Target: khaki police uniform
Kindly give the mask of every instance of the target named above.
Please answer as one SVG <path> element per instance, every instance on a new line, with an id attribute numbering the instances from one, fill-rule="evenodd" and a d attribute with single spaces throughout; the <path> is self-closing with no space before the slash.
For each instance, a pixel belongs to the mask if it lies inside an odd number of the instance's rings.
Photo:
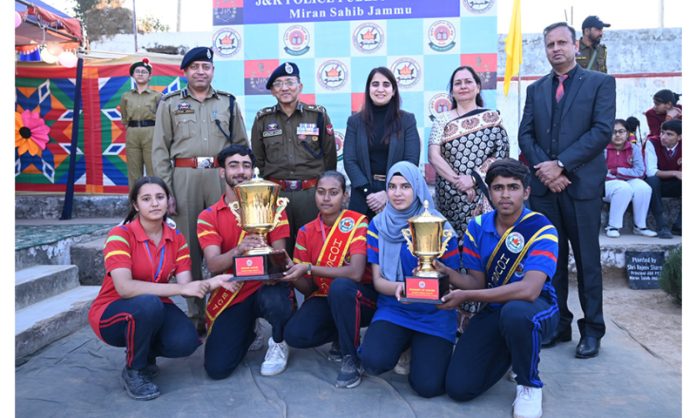
<path id="1" fill-rule="evenodd" d="M 337 156 L 336 143 L 330 119 L 324 107 L 299 102 L 295 111 L 288 117 L 278 105 L 262 109 L 257 113 L 251 132 L 251 145 L 262 177 L 268 180 L 277 181 L 281 186 L 281 196 L 291 199 L 286 210 L 291 232 L 287 247 L 288 253 L 292 255 L 295 238 L 300 227 L 316 218 L 318 213 L 314 198 L 317 179 L 325 170 L 336 170 Z"/>
<path id="2" fill-rule="evenodd" d="M 576 56 L 576 62 L 583 68 L 601 72 L 607 73 L 607 68 L 606 64 L 607 56 L 607 49 L 605 44 L 599 44 L 594 48 L 593 48 L 584 44 L 581 39 L 579 43 L 579 50 Z M 596 57 L 594 62 L 592 68 L 588 68 L 590 61 L 595 50 L 597 51 Z"/>
<path id="3" fill-rule="evenodd" d="M 153 89 L 147 88 L 142 93 L 138 93 L 137 89 L 131 89 L 123 94 L 119 106 L 123 124 L 126 129 L 126 149 L 128 184 L 131 190 L 136 180 L 143 176 L 143 165 L 148 175 L 153 175 L 152 156 L 152 141 L 155 128 L 156 111 L 161 94 Z"/>
<path id="4" fill-rule="evenodd" d="M 173 217 L 179 230 L 184 234 L 189 245 L 192 262 L 192 273 L 194 280 L 201 280 L 201 263 L 202 255 L 196 236 L 196 226 L 197 218 L 201 211 L 215 203 L 224 192 L 224 184 L 217 170 L 216 156 L 224 147 L 232 143 L 249 146 L 243 119 L 236 102 L 231 115 L 230 110 L 231 94 L 211 88 L 207 97 L 201 102 L 190 95 L 187 89 L 170 93 L 162 97 L 157 113 L 155 132 L 153 140 L 152 157 L 155 175 L 161 177 L 169 187 L 176 199 L 178 215 Z M 197 304 L 198 312 L 192 312 L 193 308 L 189 302 L 189 316 L 203 316 L 203 305 Z M 229 130 L 231 117 L 233 121 L 233 131 L 231 136 Z"/>

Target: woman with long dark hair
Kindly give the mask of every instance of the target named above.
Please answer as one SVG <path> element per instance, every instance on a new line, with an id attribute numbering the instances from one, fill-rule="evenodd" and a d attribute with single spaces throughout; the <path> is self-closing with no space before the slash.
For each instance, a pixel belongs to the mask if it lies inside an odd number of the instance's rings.
<path id="1" fill-rule="evenodd" d="M 157 177 L 145 176 L 136 181 L 129 195 L 130 210 L 123 223 L 115 227 L 109 232 L 103 253 L 106 273 L 100 292 L 92 304 L 88 315 L 90 324 L 95 334 L 107 344 L 118 347 L 126 347 L 126 364 L 121 374 L 122 383 L 128 395 L 137 400 L 149 400 L 160 396 L 159 387 L 151 380 L 158 372 L 156 357 L 176 358 L 190 356 L 201 343 L 192 322 L 168 297 L 177 295 L 202 298 L 210 291 L 221 286 L 234 291 L 240 286 L 239 282 L 226 282 L 232 275 L 219 275 L 204 281 L 192 281 L 189 249 L 182 234 L 166 222 L 167 207 L 170 193 L 164 181 Z"/>
<path id="2" fill-rule="evenodd" d="M 397 82 L 392 72 L 387 67 L 377 67 L 372 69 L 367 78 L 364 96 L 365 100 L 361 111 L 348 118 L 344 147 L 344 166 L 351 183 L 350 209 L 364 214 L 370 219 L 383 209 L 387 203 L 386 188 L 386 175 L 390 167 L 398 161 L 408 161 L 418 166 L 420 157 L 420 139 L 417 129 L 415 116 L 411 113 L 401 110 L 401 100 Z"/>

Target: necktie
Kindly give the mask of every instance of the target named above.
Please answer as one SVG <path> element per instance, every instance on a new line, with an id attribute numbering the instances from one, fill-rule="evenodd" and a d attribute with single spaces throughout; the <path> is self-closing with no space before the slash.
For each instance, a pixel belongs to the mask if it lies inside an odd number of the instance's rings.
<path id="1" fill-rule="evenodd" d="M 669 150 L 669 157 L 672 158 L 674 157 L 675 153 L 675 148 L 672 148 L 674 149 Z"/>
<path id="2" fill-rule="evenodd" d="M 568 75 L 566 74 L 562 74 L 564 75 L 558 75 L 556 76 L 558 80 L 558 86 L 555 95 L 556 102 L 559 103 L 564 95 L 564 87 L 563 82 L 567 79 Z"/>

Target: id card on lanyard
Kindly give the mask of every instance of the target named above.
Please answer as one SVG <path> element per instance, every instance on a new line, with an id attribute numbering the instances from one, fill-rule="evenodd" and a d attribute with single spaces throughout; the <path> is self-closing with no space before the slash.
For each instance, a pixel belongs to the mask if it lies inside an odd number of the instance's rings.
<path id="1" fill-rule="evenodd" d="M 163 265 L 164 258 L 166 245 L 163 244 L 159 254 L 159 261 L 153 276 L 152 282 L 157 282 Z M 154 267 L 155 262 L 154 261 L 149 246 L 149 241 L 144 241 L 144 245 L 147 251 L 152 267 Z"/>

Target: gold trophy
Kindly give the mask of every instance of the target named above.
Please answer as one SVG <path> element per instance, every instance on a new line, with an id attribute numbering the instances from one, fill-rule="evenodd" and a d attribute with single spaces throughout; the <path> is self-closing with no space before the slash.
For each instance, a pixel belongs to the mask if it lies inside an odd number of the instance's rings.
<path id="1" fill-rule="evenodd" d="M 413 271 L 411 276 L 406 276 L 404 288 L 406 298 L 401 298 L 401 302 L 416 302 L 437 304 L 441 303 L 441 298 L 449 289 L 448 275 L 438 272 L 433 265 L 433 260 L 442 256 L 445 252 L 449 241 L 453 235 L 452 231 L 444 229 L 445 219 L 434 215 L 429 212 L 429 201 L 424 201 L 423 205 L 425 209 L 423 213 L 408 220 L 409 228 L 401 230 L 403 235 L 407 242 L 409 251 L 418 258 L 418 265 Z"/>
<path id="2" fill-rule="evenodd" d="M 285 270 L 287 253 L 283 250 L 275 250 L 267 244 L 267 234 L 276 228 L 280 220 L 282 212 L 290 200 L 283 197 L 278 197 L 280 186 L 273 182 L 260 178 L 258 168 L 254 168 L 253 178 L 235 186 L 234 191 L 238 200 L 229 204 L 231 210 L 244 231 L 248 234 L 257 234 L 262 236 L 264 244 L 260 246 L 247 251 L 241 256 L 233 257 L 233 268 L 234 280 L 264 280 L 280 278 Z"/>

